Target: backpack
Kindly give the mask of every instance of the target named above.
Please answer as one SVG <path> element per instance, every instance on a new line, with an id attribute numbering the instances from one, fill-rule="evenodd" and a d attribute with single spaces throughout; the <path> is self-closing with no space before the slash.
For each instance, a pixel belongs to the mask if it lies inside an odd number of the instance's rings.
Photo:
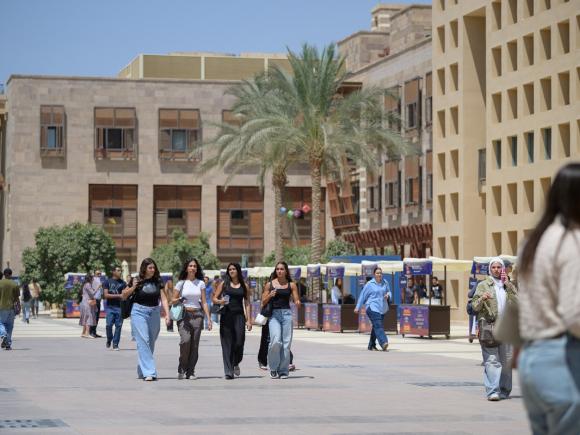
<path id="1" fill-rule="evenodd" d="M 26 286 L 27 287 L 23 288 L 22 296 L 23 302 L 29 302 L 31 299 L 32 298 L 31 293 L 28 287 Z"/>

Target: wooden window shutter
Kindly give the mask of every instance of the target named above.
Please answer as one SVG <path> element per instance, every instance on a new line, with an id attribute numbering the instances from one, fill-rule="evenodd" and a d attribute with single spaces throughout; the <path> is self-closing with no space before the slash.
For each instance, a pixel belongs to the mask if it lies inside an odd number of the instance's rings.
<path id="1" fill-rule="evenodd" d="M 418 178 L 414 178 L 412 181 L 412 192 L 413 190 L 412 197 L 413 201 L 417 203 L 420 201 L 420 181 L 422 181 Z"/>
<path id="2" fill-rule="evenodd" d="M 90 219 L 92 224 L 99 226 L 102 226 L 104 223 L 104 215 L 102 210 L 98 209 L 92 209 L 91 211 L 91 215 Z"/>
<path id="3" fill-rule="evenodd" d="M 264 225 L 263 212 L 250 212 L 250 235 L 253 237 L 263 237 L 263 229 Z"/>
<path id="4" fill-rule="evenodd" d="M 155 215 L 155 238 L 163 238 L 167 237 L 168 219 L 168 214 L 167 210 L 156 210 Z"/>
<path id="5" fill-rule="evenodd" d="M 427 150 L 425 159 L 426 163 L 426 168 L 427 174 L 432 174 L 433 170 L 432 169 L 433 164 L 432 163 L 433 159 L 433 155 L 432 151 L 428 151 Z"/>
<path id="6" fill-rule="evenodd" d="M 123 236 L 126 237 L 136 237 L 137 233 L 137 214 L 136 210 L 129 210 L 125 209 L 123 212 L 123 229 L 124 227 Z"/>
<path id="7" fill-rule="evenodd" d="M 430 72 L 426 74 L 425 79 L 425 93 L 426 93 L 425 97 L 428 98 L 432 97 L 432 73 Z"/>
<path id="8" fill-rule="evenodd" d="M 230 237 L 231 233 L 231 232 L 230 210 L 226 211 L 220 211 L 219 216 L 219 233 L 220 237 Z"/>
<path id="9" fill-rule="evenodd" d="M 178 128 L 178 111 L 171 109 L 159 109 L 159 129 L 166 128 Z"/>
<path id="10" fill-rule="evenodd" d="M 187 235 L 190 237 L 194 237 L 198 236 L 201 231 L 201 215 L 200 211 L 194 210 L 187 210 Z"/>
<path id="11" fill-rule="evenodd" d="M 46 148 L 47 146 L 47 127 L 43 125 L 41 125 L 40 130 L 40 144 L 41 148 Z"/>
<path id="12" fill-rule="evenodd" d="M 404 86 L 404 92 L 405 104 L 410 104 L 418 101 L 419 97 L 419 78 L 416 78 L 406 82 Z"/>
<path id="13" fill-rule="evenodd" d="M 199 110 L 195 109 L 196 110 L 179 110 L 179 128 L 186 129 L 200 129 L 200 117 Z"/>

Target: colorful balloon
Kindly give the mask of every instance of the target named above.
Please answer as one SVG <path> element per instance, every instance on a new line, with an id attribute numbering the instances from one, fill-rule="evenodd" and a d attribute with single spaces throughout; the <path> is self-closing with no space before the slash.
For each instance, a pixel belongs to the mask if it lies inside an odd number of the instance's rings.
<path id="1" fill-rule="evenodd" d="M 294 215 L 294 212 L 291 210 L 290 209 L 287 213 L 287 217 L 288 219 L 292 219 Z"/>
<path id="2" fill-rule="evenodd" d="M 301 218 L 302 216 L 302 211 L 299 209 L 295 209 L 297 210 L 294 210 L 293 214 L 294 218 Z"/>
<path id="3" fill-rule="evenodd" d="M 309 213 L 311 211 L 311 207 L 307 204 L 304 204 L 302 207 L 302 212 L 305 214 Z"/>
<path id="4" fill-rule="evenodd" d="M 281 207 L 280 210 L 280 212 L 282 215 L 286 213 L 287 209 L 285 207 Z"/>

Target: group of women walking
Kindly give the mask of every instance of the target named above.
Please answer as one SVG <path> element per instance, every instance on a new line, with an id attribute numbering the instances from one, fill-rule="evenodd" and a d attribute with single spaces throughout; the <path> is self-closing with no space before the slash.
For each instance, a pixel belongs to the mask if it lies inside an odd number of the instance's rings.
<path id="1" fill-rule="evenodd" d="M 167 314 L 172 306 L 183 305 L 177 325 L 180 338 L 177 379 L 196 379 L 195 370 L 199 355 L 199 345 L 205 317 L 207 321 L 207 327 L 210 331 L 213 326 L 209 310 L 210 302 L 219 306 L 220 319 L 219 326 L 225 379 L 230 380 L 241 375 L 240 364 L 243 358 L 246 328 L 250 332 L 252 327 L 250 290 L 243 277 L 240 264 L 230 263 L 226 269 L 226 275 L 208 301 L 202 268 L 196 258 L 186 261 L 179 275 L 179 279 L 169 296 L 165 293 L 159 270 L 154 260 L 147 258 L 141 264 L 138 277 L 122 292 L 122 299 L 132 301 L 131 318 L 132 334 L 136 342 L 138 355 L 137 376 L 146 381 L 155 381 L 158 377 L 154 355 L 155 343 L 160 333 L 161 306 Z M 288 377 L 293 326 L 290 299 L 300 306 L 297 285 L 292 282 L 287 263 L 279 262 L 264 289 L 261 300 L 263 305 L 272 304 L 272 314 L 269 320 L 269 339 L 267 357 L 271 377 L 284 379 Z M 86 294 L 87 306 L 91 298 L 87 290 Z"/>

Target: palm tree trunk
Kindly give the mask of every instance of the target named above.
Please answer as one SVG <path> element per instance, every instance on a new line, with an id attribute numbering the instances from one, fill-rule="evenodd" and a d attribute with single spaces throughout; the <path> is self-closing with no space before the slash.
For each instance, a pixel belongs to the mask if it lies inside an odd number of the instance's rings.
<path id="1" fill-rule="evenodd" d="M 283 192 L 284 184 L 280 184 L 273 175 L 273 184 L 275 204 L 275 226 L 274 230 L 275 236 L 275 256 L 276 262 L 283 261 L 283 250 L 282 227 L 284 223 L 284 218 L 285 216 L 280 213 L 280 209 L 283 203 L 282 192 Z"/>
<path id="2" fill-rule="evenodd" d="M 322 255 L 321 236 L 321 168 L 320 164 L 312 163 L 311 166 L 312 202 L 312 229 L 311 252 L 311 263 L 319 263 Z"/>

